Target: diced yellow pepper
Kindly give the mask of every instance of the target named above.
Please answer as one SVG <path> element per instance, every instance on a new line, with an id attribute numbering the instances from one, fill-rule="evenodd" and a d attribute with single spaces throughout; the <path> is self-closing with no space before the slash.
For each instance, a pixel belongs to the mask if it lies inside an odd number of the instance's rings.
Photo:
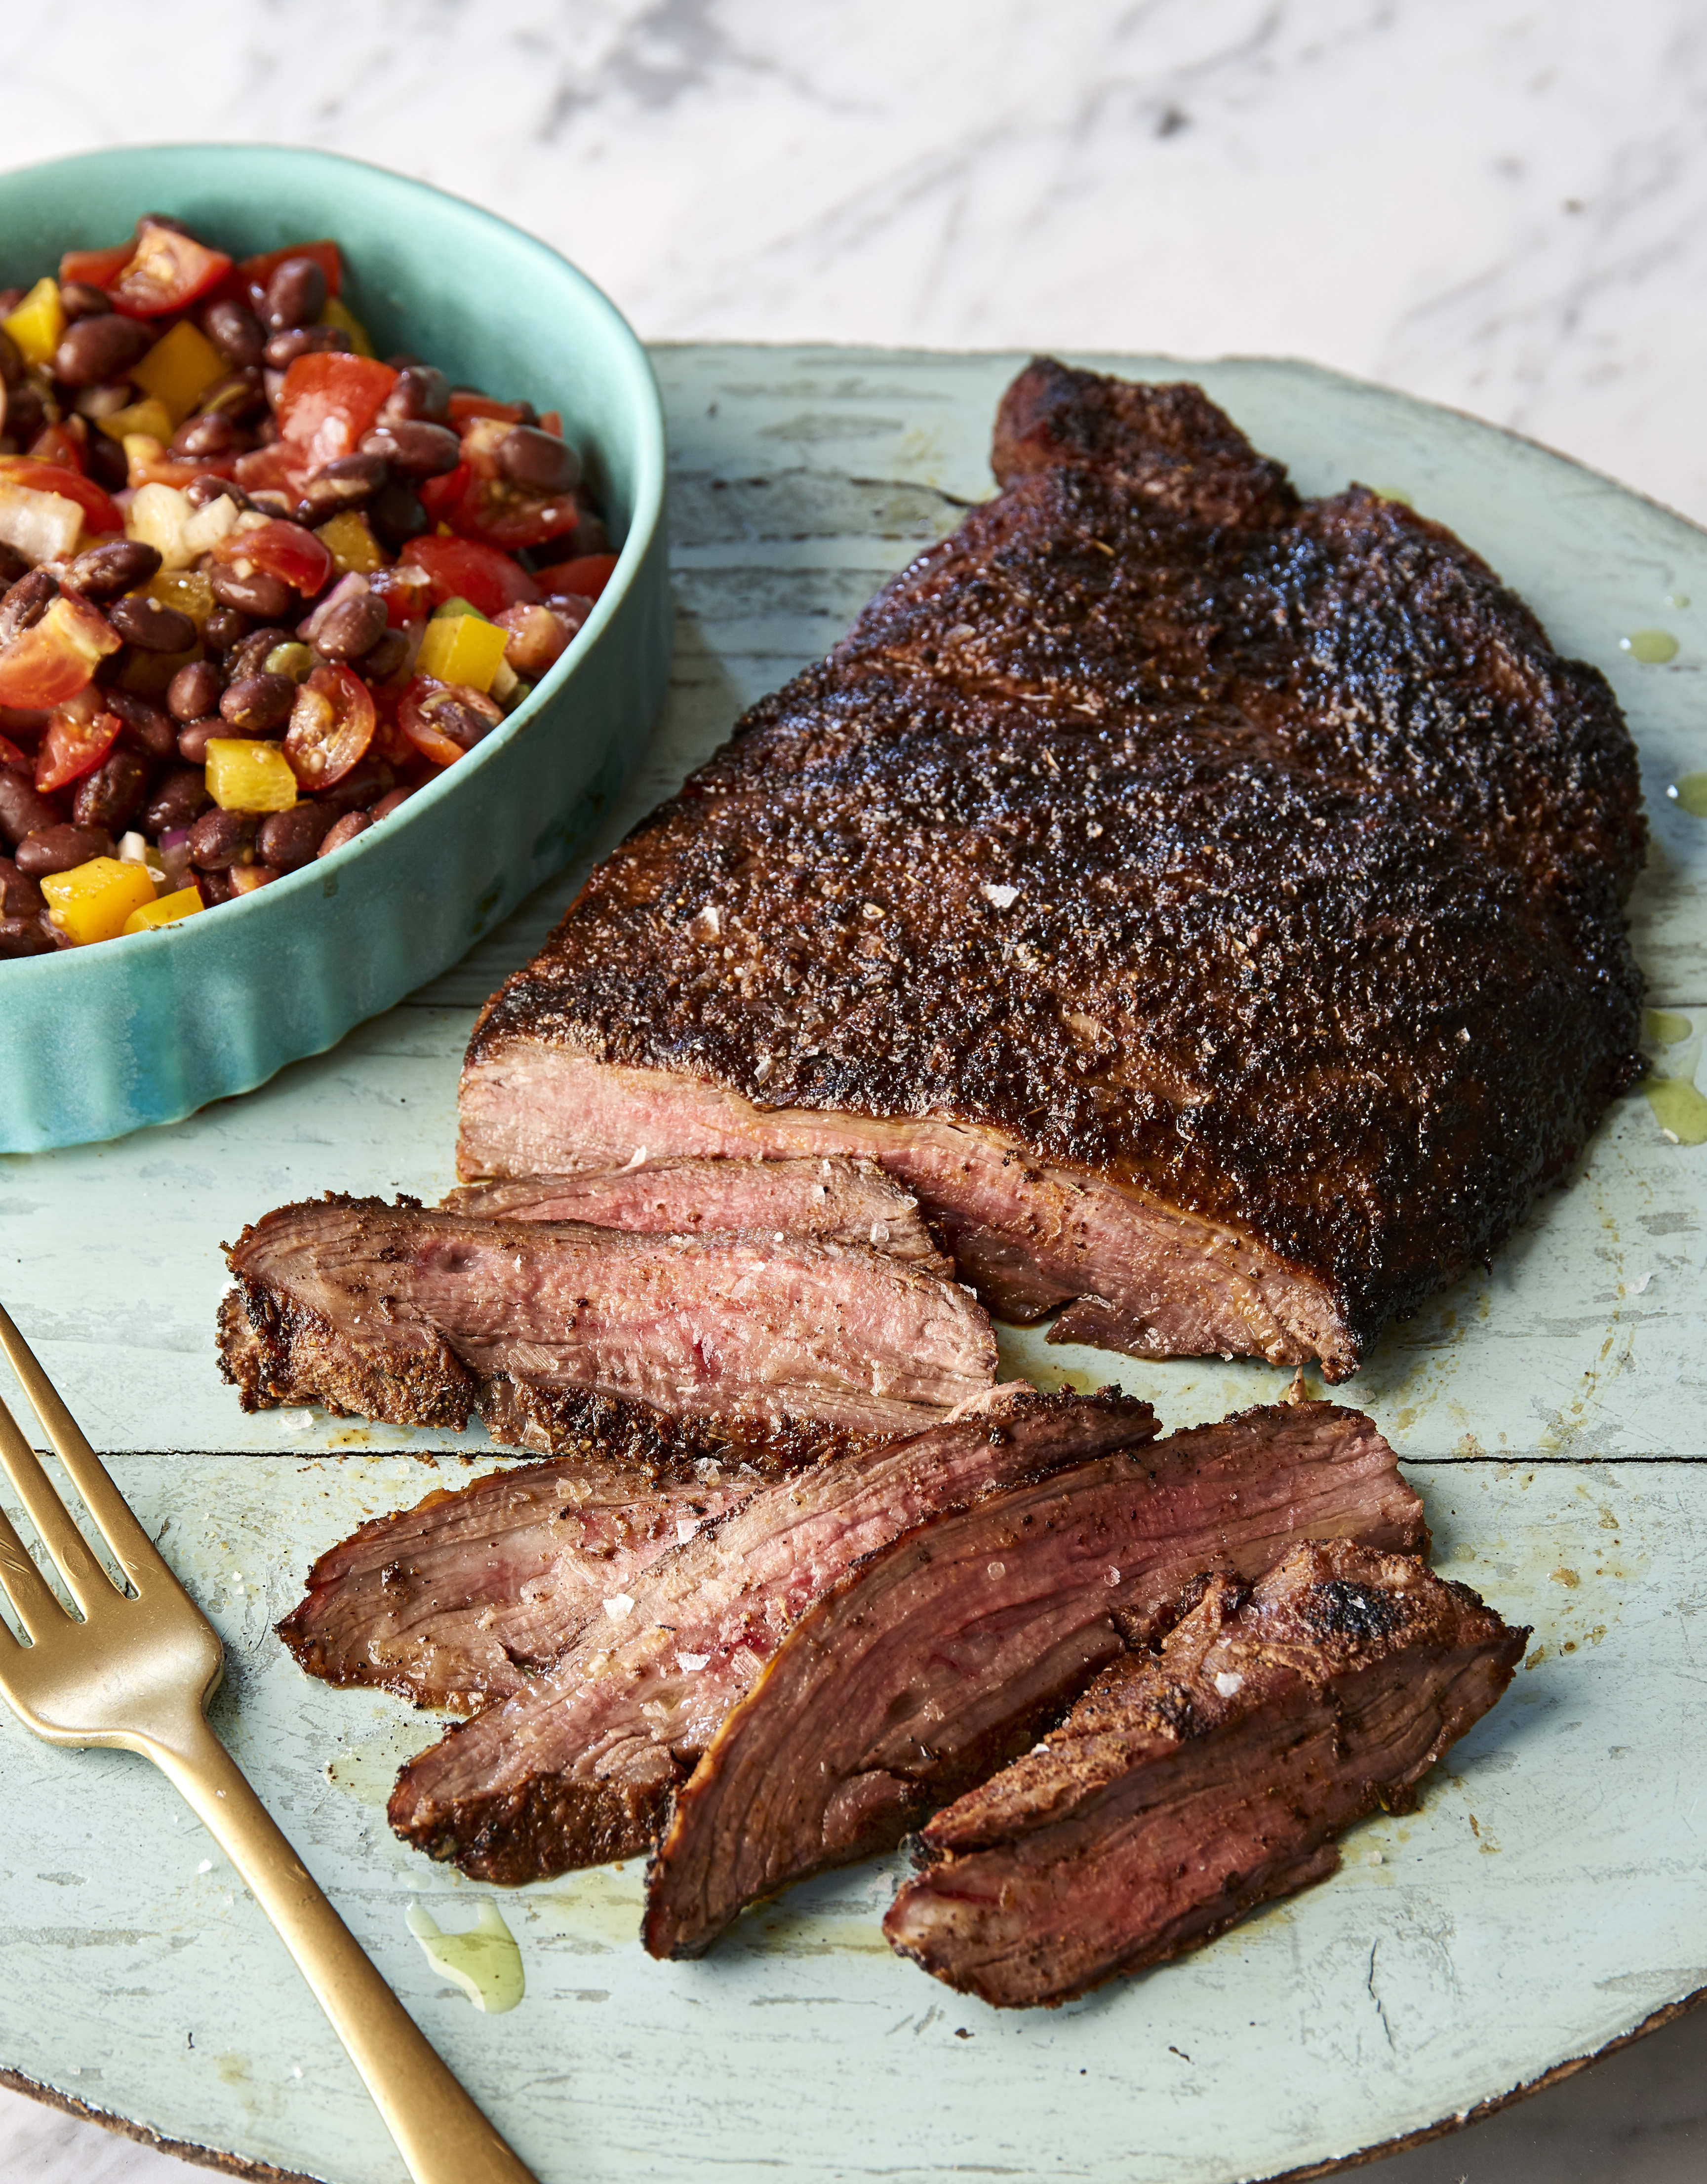
<path id="1" fill-rule="evenodd" d="M 98 857 L 60 874 L 46 876 L 38 883 L 49 905 L 51 921 L 77 945 L 103 941 L 120 935 L 131 914 L 155 900 L 153 885 L 143 866 L 109 857 Z"/>
<path id="2" fill-rule="evenodd" d="M 341 574 L 354 572 L 368 576 L 384 565 L 385 558 L 365 517 L 357 511 L 344 511 L 319 526 L 315 534 L 332 554 L 335 568 Z"/>
<path id="3" fill-rule="evenodd" d="M 365 328 L 338 297 L 330 297 L 321 311 L 321 322 L 338 328 L 349 336 L 355 353 L 362 357 L 371 358 L 377 354 Z"/>
<path id="4" fill-rule="evenodd" d="M 185 319 L 161 337 L 131 370 L 130 376 L 145 396 L 157 399 L 165 406 L 175 427 L 196 409 L 204 393 L 218 380 L 229 375 L 230 365 L 192 320 Z"/>
<path id="5" fill-rule="evenodd" d="M 471 615 L 431 620 L 426 629 L 417 661 L 418 671 L 439 681 L 469 686 L 483 693 L 488 692 L 510 639 L 508 632 Z"/>
<path id="6" fill-rule="evenodd" d="M 126 919 L 121 931 L 126 935 L 153 929 L 180 922 L 202 910 L 204 905 L 198 889 L 192 884 L 136 908 Z"/>
<path id="7" fill-rule="evenodd" d="M 42 276 L 13 311 L 0 323 L 30 365 L 43 368 L 50 364 L 65 329 L 66 320 L 58 285 L 50 276 Z"/>
<path id="8" fill-rule="evenodd" d="M 160 603 L 188 616 L 199 632 L 216 604 L 210 581 L 205 574 L 195 568 L 159 571 L 142 588 Z"/>
<path id="9" fill-rule="evenodd" d="M 169 410 L 158 398 L 148 397 L 98 420 L 102 432 L 122 443 L 131 436 L 144 435 L 160 443 L 162 448 L 146 451 L 157 460 L 166 442 L 171 440 L 176 426 Z"/>
<path id="10" fill-rule="evenodd" d="M 205 774 L 207 789 L 220 808 L 249 812 L 270 812 L 291 809 L 298 800 L 296 778 L 279 743 L 215 737 L 207 742 Z"/>

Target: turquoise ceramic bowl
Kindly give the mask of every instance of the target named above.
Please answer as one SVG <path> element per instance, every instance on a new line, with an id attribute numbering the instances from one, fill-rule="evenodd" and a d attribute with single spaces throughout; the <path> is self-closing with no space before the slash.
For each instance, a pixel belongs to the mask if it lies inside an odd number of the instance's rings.
<path id="1" fill-rule="evenodd" d="M 664 434 L 657 387 L 640 343 L 606 298 L 552 249 L 477 208 L 399 176 L 329 153 L 270 148 L 179 146 L 99 153 L 0 176 L 0 285 L 34 280 L 68 248 L 113 242 L 143 210 L 166 211 L 238 255 L 328 234 L 345 247 L 351 301 L 382 354 L 406 347 L 494 394 L 558 406 L 605 499 L 622 559 L 592 617 L 565 657 L 500 728 L 391 817 L 332 857 L 176 928 L 0 967 L 0 1150 L 23 1151 L 114 1137 L 255 1087 L 290 1061 L 318 1051 L 443 969 L 558 868 L 640 752 L 667 684 L 672 639 L 664 513 Z"/>

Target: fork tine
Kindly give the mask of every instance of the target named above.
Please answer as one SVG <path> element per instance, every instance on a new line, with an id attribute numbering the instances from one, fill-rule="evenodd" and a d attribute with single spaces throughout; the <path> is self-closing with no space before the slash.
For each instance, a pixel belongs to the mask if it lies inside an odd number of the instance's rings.
<path id="1" fill-rule="evenodd" d="M 0 1345 L 67 1473 L 126 1575 L 140 1590 L 143 1578 L 171 1578 L 170 1570 L 74 1420 L 3 1306 L 0 1306 Z"/>
<path id="2" fill-rule="evenodd" d="M 27 1515 L 85 1615 L 92 1613 L 103 1596 L 109 1600 L 117 1596 L 117 1590 L 84 1538 L 7 1406 L 0 1400 L 0 1464 L 9 1477 Z"/>
<path id="3" fill-rule="evenodd" d="M 0 1512 L 0 1585 L 31 1641 L 40 1643 L 57 1626 L 69 1626 L 70 1618 L 32 1560 L 22 1540 L 3 1512 Z"/>

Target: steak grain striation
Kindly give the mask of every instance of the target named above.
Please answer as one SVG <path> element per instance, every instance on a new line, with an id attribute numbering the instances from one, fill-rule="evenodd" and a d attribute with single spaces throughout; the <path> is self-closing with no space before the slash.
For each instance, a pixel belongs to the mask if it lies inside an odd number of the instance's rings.
<path id="1" fill-rule="evenodd" d="M 893 1847 L 916 1818 L 1014 1757 L 1125 1646 L 1150 1644 L 1174 1624 L 1213 1569 L 1257 1579 L 1305 1537 L 1349 1537 L 1377 1549 L 1425 1549 L 1420 1502 L 1398 1473 L 1392 1449 L 1366 1417 L 1323 1403 L 1260 1409 L 1126 1453 L 1097 1457 L 930 1517 L 852 1566 L 804 1610 L 734 1702 L 681 1791 L 649 1873 L 644 1942 L 654 1956 L 699 1955 L 749 1902 L 817 1870 Z"/>
<path id="2" fill-rule="evenodd" d="M 668 1422 L 722 1421 L 734 1434 L 763 1442 L 824 1429 L 856 1437 L 912 1431 L 993 1384 L 996 1352 L 987 1320 L 965 1290 L 928 1264 L 874 1249 L 774 1234 L 656 1234 L 573 1223 L 499 1219 L 330 1195 L 279 1209 L 244 1231 L 227 1256 L 236 1284 L 221 1312 L 221 1365 L 249 1407 L 308 1401 L 391 1422 L 460 1428 L 477 1407 L 495 1438 L 554 1451 L 596 1436 L 595 1406 L 617 1406 Z M 718 1452 L 665 1425 L 658 1438 L 661 1458 Z"/>
<path id="3" fill-rule="evenodd" d="M 1062 2003 L 1104 1980 L 1199 1947 L 1255 1906 L 1328 1876 L 1341 1863 L 1333 1839 L 1373 1809 L 1409 1810 L 1420 1778 L 1500 1697 L 1523 1654 L 1529 1631 L 1509 1628 L 1468 1588 L 1433 1577 L 1420 1562 L 1341 1541 L 1299 1546 L 1253 1588 L 1219 1577 L 1154 1655 L 1126 1655 L 1105 1671 L 1061 1725 L 1030 1753 L 930 1819 L 916 1840 L 917 1875 L 902 1886 L 884 1923 L 890 1944 L 950 1985 L 1000 2007 Z"/>
<path id="4" fill-rule="evenodd" d="M 1633 749 L 1609 686 L 1593 668 L 1559 657 L 1531 610 L 1446 529 L 1358 488 L 1310 503 L 1194 387 L 1138 387 L 1038 360 L 1007 391 L 996 423 L 998 494 L 884 588 L 833 654 L 747 713 L 731 741 L 594 872 L 552 940 L 488 1005 L 462 1079 L 460 1173 L 501 1178 L 661 1154 L 872 1160 L 912 1191 L 992 1310 L 1024 1321 L 1064 1306 L 1053 1334 L 1152 1356 L 1224 1351 L 1349 1373 L 1384 1322 L 1497 1251 L 1542 1189 L 1564 1178 L 1610 1099 L 1635 1078 L 1640 988 L 1621 911 L 1645 844 Z"/>

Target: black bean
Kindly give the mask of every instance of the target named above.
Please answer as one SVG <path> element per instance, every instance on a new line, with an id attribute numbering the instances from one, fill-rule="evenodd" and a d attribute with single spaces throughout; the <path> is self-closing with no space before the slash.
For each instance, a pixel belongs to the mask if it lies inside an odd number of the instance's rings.
<path id="1" fill-rule="evenodd" d="M 387 481 L 387 466 L 381 456 L 361 453 L 328 462 L 305 482 L 298 517 L 302 523 L 315 526 L 344 510 L 364 505 Z"/>
<path id="2" fill-rule="evenodd" d="M 360 442 L 361 454 L 382 458 L 403 476 L 416 480 L 448 474 L 460 460 L 460 443 L 457 435 L 446 426 L 422 420 L 399 420 L 372 429 Z"/>
<path id="3" fill-rule="evenodd" d="M 227 738 L 237 736 L 241 733 L 216 715 L 187 725 L 181 729 L 176 740 L 177 755 L 189 766 L 199 769 L 205 766 L 208 742 L 214 738 Z"/>
<path id="4" fill-rule="evenodd" d="M 184 490 L 192 507 L 198 510 L 219 498 L 230 498 L 241 511 L 248 506 L 246 497 L 233 482 L 210 472 L 204 472 L 192 480 Z"/>
<path id="5" fill-rule="evenodd" d="M 282 579 L 268 571 L 254 568 L 247 576 L 239 576 L 233 568 L 216 565 L 208 572 L 215 598 L 222 604 L 273 621 L 288 611 L 293 594 Z"/>
<path id="6" fill-rule="evenodd" d="M 204 414 L 226 415 L 237 423 L 253 420 L 266 409 L 266 396 L 262 370 L 258 366 L 241 370 L 214 383 L 204 395 L 199 407 Z"/>
<path id="7" fill-rule="evenodd" d="M 317 320 L 327 298 L 327 284 L 325 271 L 316 260 L 305 256 L 287 258 L 276 267 L 269 279 L 261 309 L 262 321 L 273 332 L 303 327 Z"/>
<path id="8" fill-rule="evenodd" d="M 258 815 L 215 808 L 204 812 L 192 826 L 187 846 L 192 862 L 207 871 L 226 871 L 233 866 L 254 863 L 254 844 L 259 822 Z"/>
<path id="9" fill-rule="evenodd" d="M 530 426 L 517 425 L 499 442 L 495 455 L 501 472 L 513 483 L 529 493 L 549 498 L 572 491 L 579 480 L 580 466 L 575 453 L 564 440 Z"/>
<path id="10" fill-rule="evenodd" d="M 56 822 L 26 834 L 16 847 L 15 858 L 19 869 L 31 879 L 64 872 L 95 858 L 113 855 L 114 843 L 106 831 Z"/>
<path id="11" fill-rule="evenodd" d="M 331 608 L 321 621 L 314 639 L 315 649 L 328 660 L 347 660 L 365 656 L 387 629 L 387 609 L 382 598 L 370 590 L 350 595 Z"/>
<path id="12" fill-rule="evenodd" d="M 330 855 L 369 829 L 372 822 L 365 811 L 354 810 L 346 812 L 337 819 L 325 836 L 317 852 L 319 857 Z"/>
<path id="13" fill-rule="evenodd" d="M 61 305 L 68 323 L 112 313 L 114 308 L 111 299 L 104 291 L 89 283 L 73 281 L 60 283 L 59 291 Z"/>
<path id="14" fill-rule="evenodd" d="M 121 721 L 119 745 L 155 761 L 170 758 L 176 750 L 177 724 L 164 709 L 150 701 L 124 690 L 109 688 L 103 692 L 103 705 Z"/>
<path id="15" fill-rule="evenodd" d="M 40 918 L 8 917 L 0 920 L 0 960 L 20 960 L 54 951 L 57 944 Z"/>
<path id="16" fill-rule="evenodd" d="M 260 672 L 268 655 L 278 646 L 292 641 L 292 632 L 281 627 L 267 626 L 248 632 L 231 649 L 224 665 L 225 677 L 227 682 Z"/>
<path id="17" fill-rule="evenodd" d="M 407 661 L 410 648 L 408 637 L 400 630 L 387 629 L 362 656 L 363 675 L 371 682 L 388 682 L 399 674 Z"/>
<path id="18" fill-rule="evenodd" d="M 165 832 L 189 826 L 212 805 L 202 765 L 187 765 L 173 769 L 156 785 L 142 812 L 142 825 L 148 835 L 158 838 Z"/>
<path id="19" fill-rule="evenodd" d="M 143 802 L 152 772 L 147 760 L 129 750 L 114 750 L 97 767 L 78 782 L 72 805 L 72 822 L 80 828 L 101 830 L 115 836 L 123 832 Z"/>
<path id="20" fill-rule="evenodd" d="M 66 385 L 81 388 L 126 379 L 154 342 L 154 329 L 142 321 L 109 313 L 81 319 L 68 326 L 55 351 L 53 363 L 53 375 Z"/>
<path id="21" fill-rule="evenodd" d="M 377 415 L 377 424 L 385 426 L 408 420 L 443 421 L 449 415 L 449 387 L 444 374 L 430 365 L 415 364 L 404 368 Z"/>
<path id="22" fill-rule="evenodd" d="M 270 814 L 263 822 L 257 834 L 256 850 L 259 860 L 282 873 L 292 872 L 313 861 L 326 833 L 337 822 L 338 815 L 326 805 L 306 800 L 287 811 Z"/>
<path id="23" fill-rule="evenodd" d="M 9 387 L 14 385 L 23 377 L 25 367 L 23 357 L 10 337 L 0 329 L 0 382 Z M 6 306 L 6 315 L 9 315 L 9 309 L 14 306 Z"/>
<path id="24" fill-rule="evenodd" d="M 204 626 L 204 641 L 211 651 L 228 653 L 248 632 L 250 627 L 249 616 L 233 607 L 219 604 L 208 616 Z"/>
<path id="25" fill-rule="evenodd" d="M 35 880 L 20 872 L 14 861 L 8 858 L 0 858 L 0 912 L 8 918 L 27 918 L 39 916 L 46 908 L 45 900 Z"/>
<path id="26" fill-rule="evenodd" d="M 200 315 L 201 328 L 215 348 L 236 368 L 259 366 L 266 335 L 254 314 L 234 299 L 222 299 L 206 305 Z"/>
<path id="27" fill-rule="evenodd" d="M 37 568 L 13 583 L 0 601 L 0 646 L 4 644 L 42 618 L 58 593 L 59 586 L 54 576 L 44 568 Z"/>
<path id="28" fill-rule="evenodd" d="M 118 539 L 91 549 L 76 557 L 64 571 L 64 582 L 92 602 L 103 604 L 145 583 L 159 571 L 162 557 L 156 549 L 140 541 Z"/>
<path id="29" fill-rule="evenodd" d="M 480 704 L 474 703 L 477 693 L 464 694 L 451 685 L 453 694 L 435 694 L 426 708 L 433 727 L 466 750 L 471 749 L 502 722 L 502 710 L 490 701 Z"/>
<path id="30" fill-rule="evenodd" d="M 0 541 L 0 589 L 8 588 L 31 571 L 33 565 L 14 548 Z"/>
<path id="31" fill-rule="evenodd" d="M 363 759 L 351 772 L 321 794 L 318 800 L 340 812 L 367 809 L 388 794 L 396 785 L 396 772 L 387 761 L 369 756 Z"/>
<path id="32" fill-rule="evenodd" d="M 27 382 L 8 388 L 5 421 L 7 436 L 25 448 L 41 433 L 48 421 L 44 397 L 37 387 Z"/>
<path id="33" fill-rule="evenodd" d="M 410 539 L 421 535 L 429 528 L 429 519 L 421 500 L 399 481 L 393 479 L 373 496 L 366 511 L 370 524 L 380 543 L 394 553 Z"/>
<path id="34" fill-rule="evenodd" d="M 231 453 L 239 445 L 240 432 L 227 415 L 216 410 L 192 416 L 180 427 L 170 443 L 171 454 L 188 460 L 216 459 Z"/>
<path id="35" fill-rule="evenodd" d="M 235 728 L 251 735 L 265 735 L 283 727 L 291 717 L 297 687 L 287 676 L 262 672 L 243 676 L 227 687 L 220 700 L 220 718 Z"/>
<path id="36" fill-rule="evenodd" d="M 404 786 L 393 790 L 372 806 L 370 816 L 376 824 L 390 816 L 414 794 L 415 789 L 411 787 Z"/>
<path id="37" fill-rule="evenodd" d="M 285 332 L 274 333 L 267 342 L 263 353 L 264 363 L 273 370 L 282 374 L 300 355 L 313 353 L 347 352 L 350 346 L 349 338 L 341 329 L 328 326 L 295 326 Z"/>
<path id="38" fill-rule="evenodd" d="M 25 773 L 0 769 L 0 835 L 13 847 L 30 833 L 59 824 L 62 816 L 59 810 L 35 789 L 30 777 Z"/>
<path id="39" fill-rule="evenodd" d="M 109 493 L 124 490 L 128 483 L 128 462 L 121 443 L 98 429 L 90 434 L 84 457 L 88 474 Z"/>
<path id="40" fill-rule="evenodd" d="M 114 629 L 128 643 L 146 652 L 166 654 L 182 652 L 196 643 L 198 632 L 191 616 L 144 593 L 134 593 L 117 599 L 107 612 Z"/>
<path id="41" fill-rule="evenodd" d="M 224 687 L 224 678 L 211 661 L 204 660 L 185 664 L 172 677 L 166 692 L 167 710 L 179 722 L 185 724 L 203 719 L 216 711 Z"/>

